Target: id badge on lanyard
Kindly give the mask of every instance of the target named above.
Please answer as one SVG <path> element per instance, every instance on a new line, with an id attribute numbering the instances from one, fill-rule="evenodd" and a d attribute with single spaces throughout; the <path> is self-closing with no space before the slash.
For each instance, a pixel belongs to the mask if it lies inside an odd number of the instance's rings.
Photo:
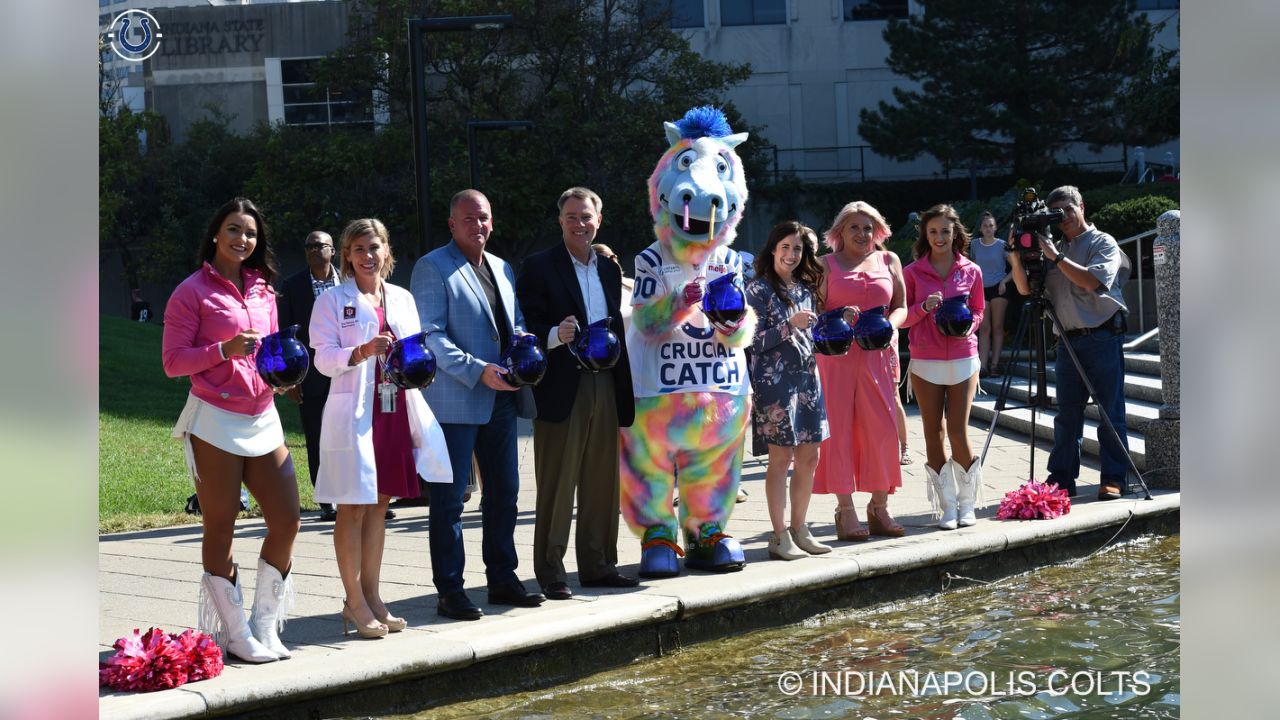
<path id="1" fill-rule="evenodd" d="M 396 412 L 396 399 L 398 386 L 386 379 L 384 358 L 380 355 L 377 360 L 378 375 L 382 380 L 378 383 L 376 388 L 380 404 L 380 411 L 384 414 L 391 414 Z M 386 295 L 384 290 L 382 299 L 383 321 L 386 324 Z"/>
<path id="2" fill-rule="evenodd" d="M 396 412 L 396 404 L 397 386 L 384 380 L 383 382 L 379 383 L 377 388 L 380 404 L 380 409 L 383 414 L 390 414 Z"/>

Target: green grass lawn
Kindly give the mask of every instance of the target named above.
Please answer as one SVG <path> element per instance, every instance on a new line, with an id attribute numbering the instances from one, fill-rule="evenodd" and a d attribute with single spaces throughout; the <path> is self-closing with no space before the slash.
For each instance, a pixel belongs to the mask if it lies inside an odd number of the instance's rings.
<path id="1" fill-rule="evenodd" d="M 183 512 L 187 497 L 195 491 L 184 463 L 182 443 L 169 435 L 186 401 L 190 386 L 188 378 L 168 379 L 161 366 L 161 325 L 132 322 L 118 317 L 100 316 L 99 439 L 99 532 L 114 532 L 195 522 L 199 519 Z M 302 507 L 315 508 L 298 408 L 287 398 L 277 397 L 277 406 L 286 431 L 286 443 L 294 460 Z M 249 516 L 259 515 L 256 505 L 251 505 Z"/>

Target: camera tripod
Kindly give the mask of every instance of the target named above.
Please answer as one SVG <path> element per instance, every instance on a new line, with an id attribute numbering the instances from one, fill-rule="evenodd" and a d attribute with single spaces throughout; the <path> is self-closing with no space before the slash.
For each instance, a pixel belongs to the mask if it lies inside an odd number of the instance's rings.
<path id="1" fill-rule="evenodd" d="M 1050 409 L 1050 399 L 1047 392 L 1047 352 L 1045 332 L 1040 319 L 1047 314 L 1060 337 L 1064 337 L 1065 333 L 1052 303 L 1043 296 L 1043 288 L 1036 282 L 1032 288 L 1032 293 L 1023 304 L 1011 348 L 1011 356 L 1016 359 L 1023 349 L 1023 343 L 1029 334 L 1033 346 L 1031 362 L 1028 374 L 1028 402 L 1023 405 L 1007 406 L 1011 409 L 1031 409 L 1031 421 L 1028 480 L 1034 478 L 1035 471 L 1036 427 L 1036 409 Z M 1099 402 L 1093 384 L 1070 343 L 1065 341 L 1059 344 L 1068 354 L 1088 393 L 1087 405 L 1092 404 L 1097 408 L 1101 421 L 1098 437 L 1099 445 L 1103 442 L 1103 428 L 1117 447 L 1123 451 L 1132 472 L 1136 477 L 1146 500 L 1153 499 L 1143 478 L 1126 446 L 1122 441 L 1106 411 Z M 1005 408 L 1014 373 L 1006 372 L 995 401 L 993 417 L 979 459 L 980 465 L 985 459 L 1001 414 Z M 1034 377 L 1035 393 L 1030 391 Z"/>

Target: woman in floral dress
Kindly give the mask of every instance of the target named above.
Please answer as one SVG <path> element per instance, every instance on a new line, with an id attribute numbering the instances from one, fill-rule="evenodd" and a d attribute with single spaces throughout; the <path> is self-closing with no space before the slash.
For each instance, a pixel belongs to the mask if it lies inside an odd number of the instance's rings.
<path id="1" fill-rule="evenodd" d="M 753 395 L 752 409 L 753 455 L 769 455 L 766 476 L 766 498 L 773 531 L 769 541 L 769 553 L 772 558 L 788 560 L 829 552 L 831 548 L 816 541 L 804 521 L 810 500 L 820 444 L 829 434 L 810 330 L 816 319 L 817 293 L 822 271 L 817 259 L 817 233 L 796 221 L 785 221 L 775 226 L 754 265 L 756 277 L 746 287 L 747 299 L 759 319 L 750 354 L 750 372 Z M 784 519 L 787 501 L 787 473 L 794 463 L 790 492 L 791 504 L 789 528 Z"/>

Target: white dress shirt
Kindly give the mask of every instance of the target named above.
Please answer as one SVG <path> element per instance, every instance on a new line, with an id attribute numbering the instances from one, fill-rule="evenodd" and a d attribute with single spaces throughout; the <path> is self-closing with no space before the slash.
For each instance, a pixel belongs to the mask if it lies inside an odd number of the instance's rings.
<path id="1" fill-rule="evenodd" d="M 582 263 L 570 252 L 570 258 L 586 308 L 587 324 L 591 324 L 607 317 L 607 304 L 597 265 L 599 256 L 593 250 L 588 249 L 588 263 Z M 558 324 L 550 329 L 547 341 L 547 351 L 553 349 L 563 344 L 558 337 L 559 328 Z"/>

